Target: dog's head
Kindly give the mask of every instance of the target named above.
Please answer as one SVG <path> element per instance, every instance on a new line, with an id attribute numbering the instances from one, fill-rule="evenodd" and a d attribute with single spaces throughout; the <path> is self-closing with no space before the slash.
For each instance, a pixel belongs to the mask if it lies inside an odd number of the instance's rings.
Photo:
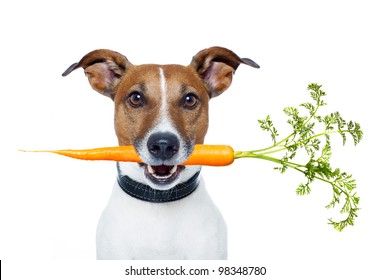
<path id="1" fill-rule="evenodd" d="M 210 99 L 219 95 L 230 86 L 234 72 L 241 63 L 257 68 L 260 67 L 250 59 L 239 57 L 230 50 L 219 47 L 213 47 L 201 51 L 194 56 L 189 66 L 175 65 L 156 65 L 152 64 L 136 65 L 131 64 L 125 56 L 110 50 L 95 50 L 84 56 L 79 62 L 72 65 L 64 72 L 63 77 L 79 67 L 83 68 L 93 89 L 113 100 L 115 104 L 115 128 L 118 139 L 120 145 L 134 145 L 144 164 L 126 163 L 121 163 L 120 168 L 125 174 L 138 181 L 157 189 L 169 189 L 177 184 L 190 178 L 200 167 L 185 167 L 179 164 L 186 160 L 192 152 L 194 145 L 203 143 L 208 127 L 208 103 Z"/>

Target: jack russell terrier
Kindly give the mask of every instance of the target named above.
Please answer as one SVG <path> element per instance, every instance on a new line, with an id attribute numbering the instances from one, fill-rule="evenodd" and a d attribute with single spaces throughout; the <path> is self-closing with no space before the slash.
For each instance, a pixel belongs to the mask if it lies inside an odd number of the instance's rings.
<path id="1" fill-rule="evenodd" d="M 133 145 L 144 163 L 117 162 L 118 176 L 109 201 L 100 219 L 97 229 L 97 259 L 227 259 L 227 228 L 222 216 L 208 194 L 203 181 L 200 176 L 201 166 L 180 166 L 189 156 L 196 144 L 203 144 L 208 126 L 208 101 L 222 93 L 231 85 L 233 74 L 241 63 L 256 68 L 260 68 L 255 62 L 247 58 L 241 58 L 231 51 L 220 47 L 213 47 L 201 51 L 194 56 L 189 66 L 175 65 L 156 65 L 152 64 L 136 65 L 131 64 L 126 57 L 114 51 L 102 49 L 93 51 L 84 56 L 79 62 L 72 65 L 62 74 L 66 76 L 79 67 L 83 67 L 92 89 L 112 99 L 115 105 L 115 129 L 119 145 Z"/>

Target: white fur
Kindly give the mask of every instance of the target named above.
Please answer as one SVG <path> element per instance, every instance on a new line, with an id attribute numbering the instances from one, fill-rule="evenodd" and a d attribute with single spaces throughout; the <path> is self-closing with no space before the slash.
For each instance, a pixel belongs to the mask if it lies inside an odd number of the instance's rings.
<path id="1" fill-rule="evenodd" d="M 168 115 L 167 110 L 167 97 L 166 84 L 166 80 L 163 69 L 160 66 L 159 71 L 160 80 L 161 96 L 161 105 L 162 113 L 163 117 L 167 118 Z"/>
<path id="2" fill-rule="evenodd" d="M 167 203 L 152 203 L 142 201 L 125 194 L 116 182 L 109 202 L 101 217 L 97 231 L 97 259 L 104 259 L 193 259 L 227 259 L 227 229 L 223 218 L 206 191 L 202 178 L 199 185 L 192 194 L 180 200 Z"/>

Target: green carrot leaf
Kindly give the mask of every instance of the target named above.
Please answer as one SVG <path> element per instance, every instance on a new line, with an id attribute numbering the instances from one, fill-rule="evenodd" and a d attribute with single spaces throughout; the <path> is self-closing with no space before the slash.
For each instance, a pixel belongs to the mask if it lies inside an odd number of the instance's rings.
<path id="1" fill-rule="evenodd" d="M 351 137 L 356 146 L 363 139 L 363 132 L 359 123 L 351 121 L 347 122 L 338 111 L 325 115 L 319 115 L 320 108 L 328 104 L 324 100 L 326 93 L 322 90 L 322 86 L 315 83 L 310 83 L 307 88 L 314 103 L 308 102 L 299 105 L 305 109 L 306 114 L 302 114 L 296 107 L 286 107 L 283 111 L 288 118 L 287 122 L 292 127 L 292 132 L 286 137 L 277 142 L 278 133 L 269 115 L 264 119 L 258 121 L 261 129 L 270 133 L 274 144 L 264 149 L 236 153 L 238 158 L 248 157 L 268 160 L 278 164 L 275 168 L 283 174 L 289 169 L 295 170 L 303 174 L 306 179 L 306 183 L 301 183 L 296 189 L 296 194 L 300 196 L 311 194 L 311 186 L 316 181 L 322 181 L 329 185 L 333 194 L 331 200 L 326 206 L 326 208 L 334 208 L 339 205 L 340 207 L 340 214 L 345 217 L 339 221 L 329 218 L 329 222 L 336 230 L 341 231 L 348 226 L 354 225 L 359 207 L 360 198 L 356 194 L 356 181 L 351 174 L 342 171 L 338 168 L 334 168 L 331 163 L 332 151 L 331 135 L 339 134 L 344 145 L 347 143 L 347 138 Z M 307 157 L 306 163 L 298 163 L 292 161 L 299 154 Z M 285 154 L 274 157 L 270 155 L 283 153 Z"/>

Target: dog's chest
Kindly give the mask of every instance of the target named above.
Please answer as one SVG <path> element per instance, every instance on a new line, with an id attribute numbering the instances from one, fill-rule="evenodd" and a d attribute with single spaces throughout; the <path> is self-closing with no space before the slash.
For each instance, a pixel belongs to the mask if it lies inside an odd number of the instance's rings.
<path id="1" fill-rule="evenodd" d="M 189 196 L 178 201 L 167 203 L 151 203 L 138 200 L 127 195 L 117 186 L 115 186 L 109 203 L 100 220 L 97 234 L 98 258 L 111 259 L 174 259 L 219 258 L 214 255 L 221 251 L 226 238 L 226 227 L 222 217 L 205 190 L 202 182 L 196 191 Z"/>

